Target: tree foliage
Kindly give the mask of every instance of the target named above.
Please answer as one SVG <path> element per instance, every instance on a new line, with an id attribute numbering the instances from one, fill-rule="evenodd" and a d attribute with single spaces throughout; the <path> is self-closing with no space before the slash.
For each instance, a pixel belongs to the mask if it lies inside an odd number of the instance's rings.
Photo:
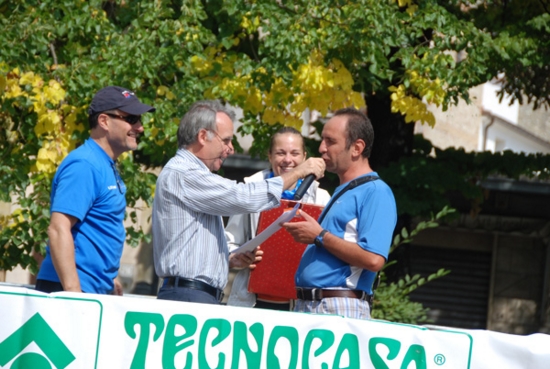
<path id="1" fill-rule="evenodd" d="M 449 194 L 459 194 L 471 204 L 472 215 L 475 215 L 485 198 L 486 194 L 480 184 L 487 178 L 491 176 L 499 176 L 511 179 L 549 180 L 550 176 L 550 155 L 517 153 L 511 151 L 497 152 L 466 152 L 462 149 L 449 148 L 444 150 L 435 147 L 420 135 L 415 135 L 415 147 L 411 156 L 404 156 L 378 171 L 381 177 L 390 184 L 396 198 L 400 215 L 420 216 L 429 217 L 430 213 L 449 205 Z"/>
<path id="2" fill-rule="evenodd" d="M 0 200 L 15 202 L 18 206 L 14 213 L 2 220 L 0 234 L 0 269 L 10 269 L 17 265 L 35 267 L 32 252 L 44 252 L 51 178 L 58 164 L 68 152 L 87 137 L 86 110 L 95 92 L 106 85 L 121 85 L 135 90 L 140 99 L 155 106 L 158 112 L 144 116 L 145 131 L 140 141 L 139 150 L 120 159 L 121 173 L 128 186 L 127 200 L 131 208 L 141 199 L 150 204 L 156 177 L 143 167 L 159 167 L 175 153 L 177 123 L 192 102 L 205 98 L 219 98 L 244 110 L 240 133 L 255 138 L 250 154 L 258 155 L 266 151 L 266 135 L 277 123 L 301 127 L 305 107 L 324 113 L 345 106 L 363 107 L 373 97 L 388 103 L 382 106 L 398 121 L 436 123 L 425 105 L 430 102 L 444 109 L 462 99 L 469 101 L 468 89 L 502 74 L 521 77 L 506 80 L 506 90 L 518 98 L 524 93 L 528 100 L 544 106 L 548 100 L 546 84 L 537 82 L 542 70 L 547 82 L 549 19 L 545 0 L 526 0 L 512 10 L 522 14 L 515 23 L 512 17 L 492 28 L 494 14 L 508 14 L 506 6 L 517 1 L 349 0 L 252 0 L 154 1 L 120 0 L 101 1 L 47 0 L 10 1 L 0 0 L 0 157 Z M 138 229 L 128 233 L 135 243 L 142 234 Z M 388 174 L 388 182 L 402 183 L 404 179 Z M 406 197 L 398 199 L 400 209 L 406 204 Z M 413 175 L 413 168 L 407 168 L 407 179 Z"/>
<path id="3" fill-rule="evenodd" d="M 492 0 L 488 1 L 459 1 L 446 4 L 446 8 L 460 19 L 469 21 L 476 27 L 490 32 L 494 45 L 490 51 L 492 68 L 505 74 L 498 75 L 503 87 L 499 94 L 502 100 L 505 93 L 511 96 L 512 103 L 517 100 L 520 104 L 527 103 L 532 103 L 535 109 L 541 107 L 550 108 L 550 84 L 550 1 L 546 0 L 526 1 Z"/>

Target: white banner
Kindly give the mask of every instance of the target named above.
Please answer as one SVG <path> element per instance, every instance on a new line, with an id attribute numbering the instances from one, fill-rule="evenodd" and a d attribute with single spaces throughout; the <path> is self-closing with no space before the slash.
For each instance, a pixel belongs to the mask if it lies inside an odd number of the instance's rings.
<path id="1" fill-rule="evenodd" d="M 550 336 L 543 334 L 520 336 L 480 330 L 462 330 L 439 327 L 423 327 L 372 320 L 367 321 L 331 316 L 156 300 L 149 298 L 106 296 L 88 294 L 60 293 L 48 295 L 22 288 L 0 286 L 0 368 L 21 369 L 155 368 L 171 369 L 196 368 L 322 368 L 433 369 L 504 368 L 550 369 Z"/>

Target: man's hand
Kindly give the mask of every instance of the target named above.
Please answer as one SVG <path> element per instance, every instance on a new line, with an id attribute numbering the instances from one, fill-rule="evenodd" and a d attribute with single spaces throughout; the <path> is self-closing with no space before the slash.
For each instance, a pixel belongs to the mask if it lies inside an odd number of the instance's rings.
<path id="1" fill-rule="evenodd" d="M 236 254 L 232 253 L 229 257 L 229 267 L 234 268 L 241 269 L 247 267 L 253 270 L 256 266 L 256 263 L 262 260 L 263 251 L 258 247 L 251 252 L 249 251 L 242 253 Z"/>
<path id="2" fill-rule="evenodd" d="M 315 175 L 316 179 L 320 179 L 324 176 L 325 166 L 326 166 L 324 160 L 320 158 L 310 158 L 297 166 L 291 171 L 283 173 L 279 176 L 283 179 L 283 188 L 287 189 L 292 186 L 296 183 L 298 179 L 303 178 L 311 174 Z"/>
<path id="3" fill-rule="evenodd" d="M 323 159 L 319 158 L 310 158 L 298 165 L 295 170 L 299 172 L 302 178 L 310 174 L 314 174 L 317 180 L 325 176 L 324 175 L 326 165 Z"/>
<path id="4" fill-rule="evenodd" d="M 354 242 L 347 241 L 328 232 L 324 237 L 323 248 L 341 260 L 353 266 L 355 266 L 375 272 L 379 271 L 383 266 L 386 259 L 382 256 L 363 249 L 358 244 Z M 315 219 L 303 211 L 298 214 L 304 219 L 303 221 L 283 223 L 281 226 L 285 228 L 293 237 L 295 241 L 306 244 L 310 244 L 314 243 L 315 238 L 320 234 L 323 229 Z"/>
<path id="5" fill-rule="evenodd" d="M 295 241 L 300 243 L 309 244 L 313 243 L 315 239 L 321 232 L 322 228 L 315 219 L 301 209 L 297 215 L 304 219 L 303 221 L 293 222 L 286 222 L 281 225 L 291 234 Z"/>
<path id="6" fill-rule="evenodd" d="M 123 287 L 120 281 L 116 278 L 112 281 L 114 282 L 114 286 L 113 295 L 122 296 L 123 294 Z"/>

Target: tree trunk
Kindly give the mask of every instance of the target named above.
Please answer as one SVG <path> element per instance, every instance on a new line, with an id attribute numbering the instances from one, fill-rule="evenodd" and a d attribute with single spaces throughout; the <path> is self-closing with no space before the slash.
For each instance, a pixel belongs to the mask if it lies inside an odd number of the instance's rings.
<path id="1" fill-rule="evenodd" d="M 404 118 L 401 114 L 396 114 L 391 112 L 391 101 L 389 96 L 381 97 L 374 95 L 366 98 L 367 108 L 367 114 L 371 121 L 374 129 L 374 142 L 370 160 L 371 167 L 376 171 L 389 165 L 391 162 L 399 160 L 400 157 L 412 154 L 414 134 L 414 123 L 405 123 Z"/>
<path id="2" fill-rule="evenodd" d="M 410 155 L 412 153 L 414 140 L 414 123 L 405 123 L 404 118 L 401 114 L 396 114 L 391 112 L 391 101 L 389 96 L 383 97 L 371 96 L 366 99 L 367 107 L 367 114 L 372 123 L 374 130 L 374 141 L 370 161 L 371 167 L 376 171 L 388 166 L 392 162 L 399 160 L 401 157 Z M 406 251 L 409 248 L 402 246 L 398 248 L 389 256 L 389 260 L 397 260 L 397 264 L 390 266 L 384 270 L 389 281 L 395 281 L 407 273 L 407 265 L 404 261 L 407 257 Z M 404 214 L 398 217 L 394 233 L 400 233 L 401 229 L 405 227 L 410 230 L 410 216 Z"/>

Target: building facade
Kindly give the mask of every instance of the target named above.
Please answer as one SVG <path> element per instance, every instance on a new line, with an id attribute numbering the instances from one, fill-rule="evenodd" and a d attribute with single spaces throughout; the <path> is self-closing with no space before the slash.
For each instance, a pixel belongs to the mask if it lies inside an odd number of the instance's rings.
<path id="1" fill-rule="evenodd" d="M 487 197 L 475 218 L 469 214 L 469 205 L 460 199 L 453 199 L 453 205 L 461 214 L 458 220 L 421 232 L 416 238 L 404 258 L 411 273 L 430 274 L 442 266 L 451 271 L 449 275 L 420 288 L 412 294 L 412 298 L 430 308 L 430 317 L 437 324 L 468 328 L 487 329 L 509 333 L 526 334 L 537 332 L 550 333 L 550 182 L 534 180 L 515 180 L 504 178 L 490 178 L 482 184 Z M 518 153 L 550 153 L 550 113 L 544 109 L 533 110 L 532 105 L 521 106 L 506 99 L 500 102 L 495 93 L 500 87 L 495 83 L 487 83 L 471 90 L 472 105 L 461 103 L 445 112 L 434 110 L 437 124 L 432 128 L 416 124 L 415 130 L 440 148 L 464 148 L 467 152 L 478 151 L 500 152 L 508 149 Z"/>

